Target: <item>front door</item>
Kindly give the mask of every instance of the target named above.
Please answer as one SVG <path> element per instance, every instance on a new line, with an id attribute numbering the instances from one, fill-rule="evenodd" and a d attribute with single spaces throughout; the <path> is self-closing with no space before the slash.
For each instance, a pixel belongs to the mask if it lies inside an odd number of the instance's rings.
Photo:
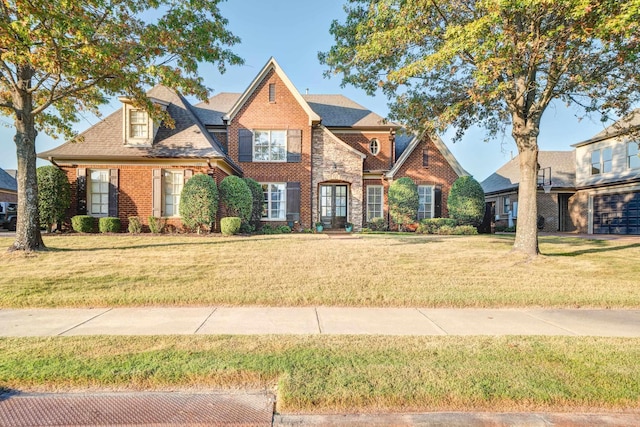
<path id="1" fill-rule="evenodd" d="M 347 220 L 347 185 L 320 185 L 320 197 L 321 219 L 324 227 L 330 229 L 344 228 Z"/>

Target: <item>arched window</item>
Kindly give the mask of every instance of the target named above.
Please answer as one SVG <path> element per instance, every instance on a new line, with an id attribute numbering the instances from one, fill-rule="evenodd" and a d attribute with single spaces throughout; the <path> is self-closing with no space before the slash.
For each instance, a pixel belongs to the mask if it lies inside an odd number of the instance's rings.
<path id="1" fill-rule="evenodd" d="M 378 154 L 380 149 L 378 140 L 374 138 L 370 142 L 370 150 L 371 154 L 376 155 Z"/>

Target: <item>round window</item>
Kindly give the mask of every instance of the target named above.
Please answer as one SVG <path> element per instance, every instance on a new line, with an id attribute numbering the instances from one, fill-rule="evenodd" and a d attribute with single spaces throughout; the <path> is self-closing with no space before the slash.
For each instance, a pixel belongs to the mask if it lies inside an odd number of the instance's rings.
<path id="1" fill-rule="evenodd" d="M 378 154 L 380 149 L 379 145 L 379 141 L 376 139 L 372 139 L 370 142 L 370 150 L 371 154 L 376 155 Z"/>

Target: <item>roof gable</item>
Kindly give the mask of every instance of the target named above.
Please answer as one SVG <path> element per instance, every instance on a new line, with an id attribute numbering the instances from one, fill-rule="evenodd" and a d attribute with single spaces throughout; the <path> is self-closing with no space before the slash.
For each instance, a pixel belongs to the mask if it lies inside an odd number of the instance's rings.
<path id="1" fill-rule="evenodd" d="M 316 122 L 320 122 L 320 116 L 314 112 L 308 104 L 300 94 L 276 61 L 273 56 L 258 74 L 245 91 L 241 95 L 225 116 L 223 118 L 224 121 L 232 121 L 236 115 L 241 109 L 244 104 L 249 100 L 252 94 L 256 91 L 260 84 L 268 75 L 272 71 L 276 73 L 309 117 L 309 126 Z"/>
<path id="2" fill-rule="evenodd" d="M 4 170 L 0 168 L 0 189 L 6 190 L 14 192 L 17 191 L 17 183 L 16 178 L 11 175 Z"/>
<path id="3" fill-rule="evenodd" d="M 322 119 L 322 124 L 328 127 L 367 128 L 375 127 L 394 128 L 400 128 L 399 124 L 385 120 L 384 118 L 344 96 L 339 94 L 333 95 L 306 94 L 302 96 L 309 105 Z"/>

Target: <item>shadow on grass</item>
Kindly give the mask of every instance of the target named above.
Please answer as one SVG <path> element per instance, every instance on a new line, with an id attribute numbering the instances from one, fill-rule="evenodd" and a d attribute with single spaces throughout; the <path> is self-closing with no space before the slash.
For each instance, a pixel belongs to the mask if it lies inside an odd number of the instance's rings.
<path id="1" fill-rule="evenodd" d="M 228 240 L 206 241 L 176 242 L 169 242 L 141 244 L 124 246 L 95 247 L 75 248 L 59 248 L 48 246 L 47 249 L 51 252 L 86 252 L 106 250 L 130 250 L 141 249 L 174 247 L 185 246 L 204 246 L 225 245 L 229 244 L 242 243 L 248 240 L 239 238 L 237 239 Z M 272 238 L 265 238 L 260 241 L 275 240 Z"/>
<path id="2" fill-rule="evenodd" d="M 544 253 L 545 256 L 552 257 L 573 257 L 588 254 L 600 253 L 607 252 L 616 251 L 634 248 L 640 248 L 640 243 L 635 243 L 631 244 L 618 246 L 605 246 L 596 248 L 592 248 L 574 251 L 575 252 L 549 253 Z"/>

